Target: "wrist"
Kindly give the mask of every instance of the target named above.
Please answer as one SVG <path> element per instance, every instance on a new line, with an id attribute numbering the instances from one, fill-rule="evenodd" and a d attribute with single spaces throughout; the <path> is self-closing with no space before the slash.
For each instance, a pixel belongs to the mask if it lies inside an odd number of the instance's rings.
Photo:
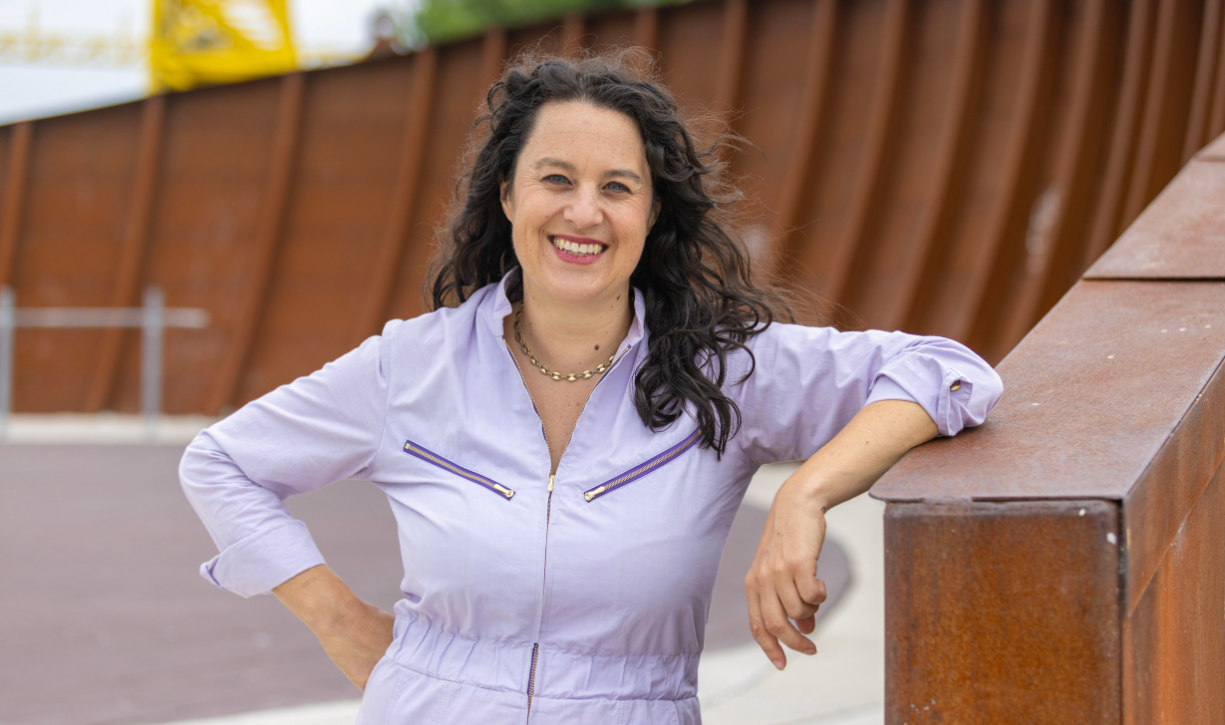
<path id="1" fill-rule="evenodd" d="M 324 564 L 305 571 L 273 589 L 273 593 L 296 616 L 319 636 L 341 628 L 346 620 L 352 618 L 356 610 L 363 604 L 341 579 Z"/>
<path id="2" fill-rule="evenodd" d="M 785 481 L 783 487 L 791 498 L 810 511 L 814 510 L 823 515 L 832 508 L 845 500 L 839 494 L 840 487 L 833 481 L 821 475 L 804 475 L 802 469 Z"/>

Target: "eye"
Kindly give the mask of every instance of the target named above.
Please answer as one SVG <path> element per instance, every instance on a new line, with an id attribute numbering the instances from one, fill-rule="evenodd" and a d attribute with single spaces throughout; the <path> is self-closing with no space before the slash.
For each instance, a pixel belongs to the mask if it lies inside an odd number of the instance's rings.
<path id="1" fill-rule="evenodd" d="M 545 177 L 544 176 L 544 181 L 552 183 L 558 183 L 565 184 L 569 183 L 568 178 L 562 175 L 558 174 L 551 174 Z"/>
<path id="2" fill-rule="evenodd" d="M 610 182 L 605 188 L 613 191 L 622 192 L 630 192 L 630 189 L 626 185 L 619 182 Z"/>

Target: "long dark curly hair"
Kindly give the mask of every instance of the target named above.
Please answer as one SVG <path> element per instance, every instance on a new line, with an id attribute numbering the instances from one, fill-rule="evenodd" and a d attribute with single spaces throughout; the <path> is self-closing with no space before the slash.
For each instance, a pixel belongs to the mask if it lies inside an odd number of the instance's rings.
<path id="1" fill-rule="evenodd" d="M 782 295 L 751 282 L 749 257 L 734 230 L 729 205 L 742 195 L 725 182 L 725 165 L 717 152 L 740 139 L 726 131 L 712 144 L 702 149 L 672 94 L 658 80 L 652 57 L 641 50 L 625 49 L 577 58 L 548 57 L 535 53 L 521 55 L 490 88 L 474 130 L 468 164 L 457 188 L 457 203 L 448 223 L 439 230 L 443 241 L 432 272 L 432 308 L 461 303 L 477 289 L 502 279 L 518 263 L 512 243 L 511 225 L 500 204 L 500 181 L 514 177 L 517 159 L 529 136 L 540 108 L 551 102 L 580 101 L 624 114 L 635 121 L 641 133 L 659 214 L 645 241 L 643 254 L 629 281 L 644 295 L 648 341 L 647 359 L 636 375 L 635 404 L 644 424 L 656 431 L 668 427 L 688 408 L 701 428 L 702 444 L 722 454 L 741 423 L 740 409 L 723 389 L 728 377 L 728 352 L 741 348 L 749 354 L 750 368 L 734 385 L 754 373 L 755 361 L 745 341 L 764 330 L 779 313 L 791 319 L 790 309 Z"/>

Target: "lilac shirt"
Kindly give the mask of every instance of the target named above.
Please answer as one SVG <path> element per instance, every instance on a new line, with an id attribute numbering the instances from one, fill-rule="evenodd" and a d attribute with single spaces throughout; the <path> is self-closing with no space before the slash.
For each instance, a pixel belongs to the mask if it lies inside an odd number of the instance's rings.
<path id="1" fill-rule="evenodd" d="M 695 677 L 716 570 L 730 526 L 753 472 L 763 463 L 808 458 L 868 403 L 896 398 L 921 403 L 945 436 L 982 422 L 1001 394 L 1001 380 L 987 364 L 962 345 L 940 338 L 775 324 L 750 340 L 758 366 L 746 383 L 726 387 L 743 413 L 743 425 L 722 458 L 696 445 L 696 425 L 687 415 L 659 433 L 645 428 L 633 404 L 634 372 L 646 359 L 642 294 L 635 295 L 635 317 L 615 363 L 594 388 L 551 483 L 550 458 L 541 423 L 502 335 L 503 318 L 512 310 L 502 283 L 484 287 L 462 306 L 387 324 L 383 333 L 314 373 L 275 390 L 201 433 L 187 449 L 180 470 L 183 488 L 222 553 L 200 567 L 208 581 L 245 597 L 262 593 L 324 560 L 303 524 L 291 517 L 282 500 L 348 477 L 370 479 L 386 493 L 396 518 L 405 570 L 392 645 L 372 673 L 358 722 L 524 722 L 543 723 L 700 723 Z M 742 351 L 730 357 L 733 382 L 748 368 Z"/>

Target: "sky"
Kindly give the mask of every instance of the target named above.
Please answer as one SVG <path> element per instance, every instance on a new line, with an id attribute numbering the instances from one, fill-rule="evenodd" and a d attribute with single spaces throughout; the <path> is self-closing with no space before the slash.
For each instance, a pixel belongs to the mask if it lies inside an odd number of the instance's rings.
<path id="1" fill-rule="evenodd" d="M 0 124 L 117 103 L 143 97 L 146 87 L 146 70 L 142 67 L 85 67 L 15 63 L 0 56 Z M 76 37 L 109 36 L 124 32 L 134 38 L 147 37 L 153 0 L 0 0 L 0 35 L 24 31 L 34 17 L 42 33 Z M 372 45 L 371 18 L 381 8 L 392 6 L 404 8 L 407 0 L 289 0 L 292 28 L 299 48 L 321 48 L 360 55 Z"/>

